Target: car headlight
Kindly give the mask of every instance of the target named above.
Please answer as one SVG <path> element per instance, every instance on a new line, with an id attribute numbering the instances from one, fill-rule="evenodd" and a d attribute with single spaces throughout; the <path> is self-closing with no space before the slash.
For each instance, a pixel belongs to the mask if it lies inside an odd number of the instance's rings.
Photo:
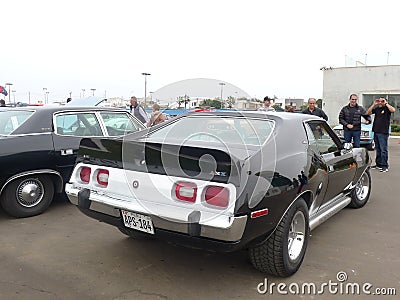
<path id="1" fill-rule="evenodd" d="M 339 129 L 336 129 L 334 130 L 335 132 L 339 137 L 343 137 L 344 135 L 343 130 Z"/>

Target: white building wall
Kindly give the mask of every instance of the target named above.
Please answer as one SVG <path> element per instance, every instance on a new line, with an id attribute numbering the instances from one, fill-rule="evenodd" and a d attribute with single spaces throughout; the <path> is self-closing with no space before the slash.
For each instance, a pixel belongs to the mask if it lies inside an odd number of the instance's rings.
<path id="1" fill-rule="evenodd" d="M 386 65 L 384 66 L 364 66 L 354 67 L 332 68 L 327 68 L 323 70 L 323 109 L 329 117 L 329 123 L 333 125 L 338 124 L 338 116 L 341 108 L 349 103 L 349 98 L 350 94 L 354 93 L 358 95 L 358 103 L 367 109 L 371 103 L 364 103 L 363 95 L 374 94 L 388 95 L 391 94 L 400 94 L 400 65 Z"/>

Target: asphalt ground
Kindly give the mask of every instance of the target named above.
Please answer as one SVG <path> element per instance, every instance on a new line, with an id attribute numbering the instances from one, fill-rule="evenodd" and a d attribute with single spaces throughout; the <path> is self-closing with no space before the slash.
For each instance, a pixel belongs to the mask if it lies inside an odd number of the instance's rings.
<path id="1" fill-rule="evenodd" d="M 284 299 L 300 298 L 309 299 L 398 299 L 400 292 L 400 139 L 390 139 L 389 147 L 390 169 L 386 174 L 372 169 L 372 191 L 369 203 L 362 209 L 344 209 L 312 232 L 305 259 L 299 271 L 293 276 L 283 279 L 263 274 L 253 269 L 245 251 L 224 254 L 184 248 L 151 239 L 136 240 L 128 238 L 111 226 L 96 221 L 85 216 L 64 199 L 57 199 L 46 213 L 35 217 L 23 219 L 12 219 L 0 211 L 0 299 L 164 299 Z M 393 287 L 397 295 L 377 296 L 378 292 L 393 293 Z M 350 285 L 360 287 L 360 295 L 355 295 L 356 287 L 352 290 Z M 308 292 L 307 285 L 316 287 L 315 291 Z M 301 292 L 296 293 L 297 286 Z"/>

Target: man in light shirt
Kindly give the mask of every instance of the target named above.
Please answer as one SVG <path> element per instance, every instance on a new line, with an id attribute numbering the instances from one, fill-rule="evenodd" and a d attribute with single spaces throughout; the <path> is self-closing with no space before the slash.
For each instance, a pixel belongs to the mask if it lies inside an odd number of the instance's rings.
<path id="1" fill-rule="evenodd" d="M 271 99 L 267 96 L 265 97 L 264 98 L 264 105 L 258 109 L 258 111 L 273 112 L 275 112 L 275 110 L 272 106 L 271 108 Z"/>

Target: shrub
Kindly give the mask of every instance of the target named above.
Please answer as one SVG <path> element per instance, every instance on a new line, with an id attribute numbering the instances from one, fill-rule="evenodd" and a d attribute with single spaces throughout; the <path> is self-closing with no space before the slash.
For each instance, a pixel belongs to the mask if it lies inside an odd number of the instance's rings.
<path id="1" fill-rule="evenodd" d="M 391 124 L 391 131 L 394 132 L 400 132 L 400 125 L 395 124 Z"/>

